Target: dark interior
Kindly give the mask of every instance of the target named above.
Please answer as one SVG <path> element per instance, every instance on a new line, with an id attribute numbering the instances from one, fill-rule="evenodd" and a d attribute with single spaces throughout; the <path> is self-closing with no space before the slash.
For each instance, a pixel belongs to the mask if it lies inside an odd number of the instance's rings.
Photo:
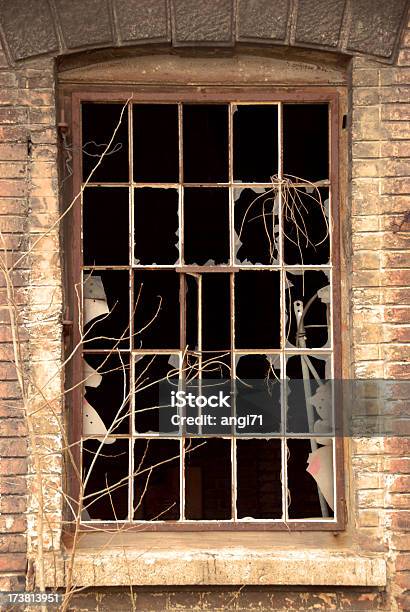
<path id="1" fill-rule="evenodd" d="M 186 477 L 185 486 L 186 507 L 185 512 L 187 519 L 202 520 L 227 520 L 231 518 L 232 512 L 231 479 L 231 441 L 223 438 L 194 438 L 186 440 L 185 453 Z"/>
<path id="2" fill-rule="evenodd" d="M 235 276 L 235 328 L 236 332 L 235 341 L 236 347 L 242 349 L 279 348 L 280 344 L 280 279 L 279 272 L 273 271 L 245 271 L 241 270 Z"/>
<path id="3" fill-rule="evenodd" d="M 281 464 L 281 440 L 245 439 L 237 441 L 237 513 L 239 519 L 249 517 L 256 519 L 278 519 L 282 517 Z"/>
<path id="4" fill-rule="evenodd" d="M 328 104 L 283 104 L 283 170 L 284 174 L 313 182 L 329 178 L 329 115 Z"/>
<path id="5" fill-rule="evenodd" d="M 121 118 L 121 114 L 124 104 L 82 103 L 82 150 L 83 182 L 90 177 L 92 170 L 91 182 L 128 182 L 129 176 L 128 117 L 128 113 L 126 108 Z M 101 157 L 113 137 L 113 142 L 102 158 Z M 95 168 L 99 161 L 99 166 Z"/>
<path id="6" fill-rule="evenodd" d="M 133 104 L 133 173 L 135 182 L 146 183 L 177 183 L 179 179 L 178 117 L 178 108 L 176 104 Z"/>
<path id="7" fill-rule="evenodd" d="M 154 440 L 136 439 L 134 445 L 134 519 L 151 521 L 156 520 L 176 520 L 180 517 L 179 500 L 179 466 L 180 444 L 178 440 L 158 439 Z"/>
<path id="8" fill-rule="evenodd" d="M 83 478 L 87 476 L 95 458 L 94 464 L 84 492 L 84 506 L 91 519 L 102 520 L 125 520 L 128 516 L 128 485 L 129 463 L 129 439 L 117 439 L 114 443 L 101 445 L 98 440 L 87 439 L 83 443 Z"/>
<path id="9" fill-rule="evenodd" d="M 142 265 L 172 265 L 178 262 L 179 257 L 178 234 L 178 205 L 179 197 L 177 189 L 143 188 L 134 189 L 134 251 L 135 263 Z"/>
<path id="10" fill-rule="evenodd" d="M 228 181 L 228 105 L 210 104 L 184 104 L 183 109 L 183 139 L 184 183 L 219 183 Z"/>

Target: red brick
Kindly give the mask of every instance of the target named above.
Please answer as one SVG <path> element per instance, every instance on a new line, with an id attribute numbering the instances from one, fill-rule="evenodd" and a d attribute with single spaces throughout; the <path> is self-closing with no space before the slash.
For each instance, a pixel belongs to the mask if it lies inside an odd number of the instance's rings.
<path id="1" fill-rule="evenodd" d="M 8 437 L 12 440 L 15 440 L 10 436 L 24 436 L 27 432 L 25 422 L 23 419 L 0 419 L 0 437 Z"/>
<path id="2" fill-rule="evenodd" d="M 3 398 L 0 402 L 0 418 L 23 418 L 24 414 L 24 409 L 21 398 L 17 399 L 10 399 L 4 400 Z"/>
<path id="3" fill-rule="evenodd" d="M 396 268 L 402 268 L 407 265 L 410 259 L 410 253 L 406 250 L 404 251 L 388 252 L 382 253 L 382 266 L 387 269 Z"/>
<path id="4" fill-rule="evenodd" d="M 410 474 L 410 458 L 403 457 L 401 458 L 386 458 L 386 470 L 391 473 L 405 473 Z"/>
<path id="5" fill-rule="evenodd" d="M 400 511 L 391 513 L 391 522 L 392 528 L 396 530 L 400 530 L 409 531 L 410 529 L 410 511 L 404 511 Z"/>
<path id="6" fill-rule="evenodd" d="M 0 475 L 7 476 L 12 474 L 17 475 L 23 475 L 27 473 L 27 459 L 19 458 L 2 458 L 0 465 Z"/>
<path id="7" fill-rule="evenodd" d="M 389 270 L 384 272 L 382 276 L 382 280 L 384 281 L 386 287 L 389 286 L 410 286 L 410 269 L 397 269 L 393 270 Z"/>
<path id="8" fill-rule="evenodd" d="M 12 437 L 8 438 L 0 438 L 0 457 L 23 457 L 27 456 L 27 443 L 26 439 L 19 437 Z M 5 424 L 7 427 L 7 421 L 13 421 L 16 419 L 5 419 Z M 11 430 L 11 434 L 15 434 L 14 430 Z"/>
<path id="9" fill-rule="evenodd" d="M 16 592 L 25 590 L 25 579 L 24 575 L 10 574 L 0 576 L 0 591 L 7 591 Z"/>
<path id="10" fill-rule="evenodd" d="M 23 161 L 27 160 L 27 144 L 10 144 L 0 143 L 0 160 L 9 161 Z"/>
<path id="11" fill-rule="evenodd" d="M 6 516 L 0 516 L 0 533 L 25 533 L 27 526 L 27 522 L 25 517 L 20 515 L 12 516 L 11 514 Z"/>
<path id="12" fill-rule="evenodd" d="M 21 179 L 0 179 L 0 197 L 21 197 L 27 194 L 27 184 L 25 180 Z M 6 229 L 3 231 L 11 231 Z M 19 231 L 17 230 L 10 230 L 13 231 Z"/>
<path id="13" fill-rule="evenodd" d="M 19 126 L 0 126 L 0 142 L 4 142 L 27 143 L 28 135 L 28 131 L 25 127 Z M 2 93 L 0 89 L 0 104 L 2 99 Z M 12 105 L 15 102 L 11 102 Z"/>
<path id="14" fill-rule="evenodd" d="M 17 380 L 17 374 L 15 366 L 13 364 L 2 362 L 0 362 L 0 381 L 11 380 Z M 7 323 L 7 320 L 5 316 L 6 311 L 0 311 L 0 323 Z M 8 314 L 7 317 L 8 319 Z"/>
<path id="15" fill-rule="evenodd" d="M 403 288 L 388 288 L 383 288 L 383 300 L 385 304 L 404 305 L 410 304 L 410 288 L 405 287 Z"/>
<path id="16" fill-rule="evenodd" d="M 27 123 L 28 113 L 27 109 L 22 108 L 18 108 L 14 107 L 0 107 L 0 125 L 15 124 L 22 124 Z"/>
<path id="17" fill-rule="evenodd" d="M 11 555 L 9 554 L 0 554 L 0 572 L 13 572 L 24 571 L 26 567 L 26 555 L 24 554 L 16 553 Z"/>
<path id="18" fill-rule="evenodd" d="M 387 455 L 406 456 L 410 455 L 410 439 L 403 437 L 404 438 L 398 437 L 390 438 L 385 439 L 384 446 L 385 451 Z"/>
<path id="19" fill-rule="evenodd" d="M 410 326 L 405 326 L 407 327 L 396 325 L 390 325 L 386 327 L 384 337 L 385 341 L 396 342 L 406 342 L 406 343 L 410 342 Z"/>
<path id="20" fill-rule="evenodd" d="M 404 590 L 409 590 L 410 588 L 410 572 L 405 572 L 399 571 L 395 576 L 395 581 L 394 579 L 395 584 L 396 584 Z"/>
<path id="21" fill-rule="evenodd" d="M 4 179 L 11 179 L 25 177 L 27 169 L 26 164 L 19 162 L 10 162 L 0 161 L 0 178 Z"/>
<path id="22" fill-rule="evenodd" d="M 27 493 L 27 484 L 25 476 L 0 476 L 0 495 L 21 495 Z"/>
<path id="23" fill-rule="evenodd" d="M 21 534 L 22 535 L 7 535 L 0 537 L 0 553 L 17 553 L 26 552 L 27 544 L 25 536 Z"/>
<path id="24" fill-rule="evenodd" d="M 388 193 L 397 194 L 402 194 L 400 193 L 406 194 L 410 192 L 410 178 L 400 176 L 400 177 L 388 179 L 384 179 L 382 182 L 382 193 L 390 194 Z"/>
<path id="25" fill-rule="evenodd" d="M 404 104 L 397 103 L 391 104 L 382 105 L 381 110 L 382 108 L 382 120 L 406 120 L 410 119 L 410 104 Z"/>
<path id="26" fill-rule="evenodd" d="M 3 514 L 21 514 L 25 512 L 27 508 L 27 502 L 26 497 L 22 496 L 12 495 L 2 495 L 0 499 L 0 512 Z"/>
<path id="27" fill-rule="evenodd" d="M 397 571 L 410 570 L 410 553 L 400 553 L 402 554 L 398 554 L 396 560 L 395 564 L 396 568 Z"/>
<path id="28" fill-rule="evenodd" d="M 410 476 L 406 475 L 398 475 L 400 476 L 396 476 L 393 482 L 390 487 L 391 492 L 402 492 L 406 493 L 410 492 Z"/>

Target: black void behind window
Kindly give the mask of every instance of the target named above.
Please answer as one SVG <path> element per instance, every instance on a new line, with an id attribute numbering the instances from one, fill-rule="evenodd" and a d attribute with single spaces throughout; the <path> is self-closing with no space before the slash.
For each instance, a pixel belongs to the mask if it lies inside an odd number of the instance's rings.
<path id="1" fill-rule="evenodd" d="M 180 102 L 170 99 L 166 102 L 82 103 L 82 180 L 87 181 L 82 200 L 82 277 L 84 345 L 83 464 L 86 496 L 82 518 L 86 521 L 110 521 L 186 523 L 264 522 L 273 526 L 284 521 L 335 520 L 335 492 L 334 439 L 325 400 L 333 370 L 332 309 L 331 206 L 333 186 L 329 174 L 329 107 L 327 103 L 231 102 Z M 160 438 L 159 382 L 165 380 L 177 382 L 182 378 L 215 383 L 222 379 L 259 382 L 258 395 L 268 405 L 265 426 L 244 433 L 234 427 L 215 437 L 211 428 L 172 429 Z M 236 406 L 237 416 L 248 413 L 253 400 L 245 395 Z M 108 149 L 97 169 L 93 169 L 103 150 Z"/>

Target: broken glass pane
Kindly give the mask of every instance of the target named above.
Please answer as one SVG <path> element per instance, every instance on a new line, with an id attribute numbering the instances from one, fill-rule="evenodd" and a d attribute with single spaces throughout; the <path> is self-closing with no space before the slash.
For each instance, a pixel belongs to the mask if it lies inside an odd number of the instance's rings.
<path id="1" fill-rule="evenodd" d="M 250 354 L 236 356 L 236 416 L 243 418 L 257 416 L 251 421 L 242 421 L 246 425 L 237 427 L 236 434 L 241 435 L 276 433 L 281 432 L 281 386 L 280 359 L 279 355 Z"/>
<path id="2" fill-rule="evenodd" d="M 88 188 L 84 190 L 83 197 L 83 260 L 85 266 L 120 265 L 128 265 L 129 261 L 129 197 L 128 188 Z"/>
<path id="3" fill-rule="evenodd" d="M 236 348 L 244 349 L 279 348 L 280 344 L 280 273 L 276 271 L 245 271 L 241 270 L 235 276 L 235 340 Z"/>
<path id="4" fill-rule="evenodd" d="M 305 270 L 293 271 L 287 271 L 285 279 L 286 321 L 286 330 L 287 346 L 302 348 L 321 348 L 330 346 L 331 339 L 330 334 L 330 272 L 326 271 Z M 306 306 L 306 310 L 302 319 L 302 314 Z"/>
<path id="5" fill-rule="evenodd" d="M 88 349 L 127 348 L 129 344 L 129 274 L 127 270 L 99 270 L 92 273 L 84 272 L 83 288 L 84 304 L 83 314 L 84 318 L 84 347 Z"/>
<path id="6" fill-rule="evenodd" d="M 289 493 L 288 498 L 288 511 L 289 519 L 320 518 L 334 518 L 334 479 L 333 456 L 333 443 L 321 445 L 310 439 L 287 439 L 288 454 L 287 465 L 287 476 Z"/>
<path id="7" fill-rule="evenodd" d="M 180 516 L 180 504 L 179 500 L 180 480 L 179 460 L 180 452 L 180 444 L 179 440 L 158 439 L 154 440 L 136 439 L 134 443 L 134 520 L 152 521 L 157 520 L 178 520 Z"/>
<path id="8" fill-rule="evenodd" d="M 82 520 L 124 520 L 128 518 L 129 446 L 129 441 L 125 439 L 118 439 L 110 445 L 102 445 L 98 440 L 88 439 L 82 442 L 83 450 L 82 454 L 83 460 L 83 482 L 88 479 L 85 487 Z"/>
<path id="9" fill-rule="evenodd" d="M 189 351 L 198 351 L 201 335 L 199 306 L 201 299 L 200 297 L 201 291 L 202 276 L 197 274 L 185 274 L 186 300 L 186 341 Z"/>
<path id="10" fill-rule="evenodd" d="M 123 112 L 121 122 L 116 132 L 116 128 L 119 123 L 124 104 L 111 104 L 87 102 L 82 104 L 82 156 L 83 180 L 86 181 L 90 177 L 91 172 L 95 169 L 91 177 L 91 182 L 129 182 L 128 138 L 128 113 L 126 108 Z M 104 152 L 113 137 L 110 148 Z M 96 167 L 100 160 L 100 164 Z"/>
<path id="11" fill-rule="evenodd" d="M 282 515 L 281 459 L 281 441 L 273 439 L 265 440 L 251 439 L 247 440 L 237 440 L 236 446 L 237 450 L 237 513 L 238 519 L 280 519 Z"/>
<path id="12" fill-rule="evenodd" d="M 160 431 L 165 433 L 169 430 L 164 428 L 168 422 L 171 423 L 170 418 L 167 420 L 169 413 L 168 406 L 163 407 L 160 403 L 160 385 L 169 382 L 169 388 L 175 384 L 175 390 L 178 391 L 179 357 L 177 354 L 161 354 L 159 355 L 137 355 L 135 361 L 135 376 L 134 387 L 135 409 L 135 431 L 138 433 L 155 433 Z M 160 420 L 160 410 L 167 412 Z M 178 431 L 178 428 L 171 428 L 170 431 Z"/>
<path id="13" fill-rule="evenodd" d="M 183 109 L 183 133 L 184 183 L 215 183 L 228 182 L 228 105 L 208 104 L 184 104 Z"/>
<path id="14" fill-rule="evenodd" d="M 178 132 L 178 106 L 174 104 L 133 104 L 133 155 L 134 181 L 142 183 L 177 183 L 179 179 L 179 155 Z"/>
<path id="15" fill-rule="evenodd" d="M 283 104 L 283 171 L 285 175 L 291 175 L 293 180 L 297 178 L 314 182 L 329 179 L 329 166 L 328 162 L 329 156 L 329 116 L 328 103 L 323 104 Z"/>
<path id="16" fill-rule="evenodd" d="M 110 432 L 125 434 L 129 433 L 129 413 L 130 409 L 129 392 L 129 364 L 128 355 L 110 354 L 85 354 L 84 359 L 93 372 L 90 376 L 84 376 L 85 399 L 97 412 L 105 427 Z"/>
<path id="17" fill-rule="evenodd" d="M 185 444 L 185 464 L 186 468 L 185 489 L 185 514 L 187 519 L 200 520 L 230 520 L 232 512 L 231 472 L 231 440 L 219 438 L 187 438 Z"/>
<path id="18" fill-rule="evenodd" d="M 205 351 L 214 351 L 230 349 L 231 343 L 231 329 L 230 325 L 231 321 L 230 310 L 230 275 L 222 273 L 206 273 L 202 275 L 202 349 Z"/>
<path id="19" fill-rule="evenodd" d="M 233 121 L 233 173 L 235 181 L 246 182 L 261 182 L 268 183 L 273 175 L 278 174 L 278 114 L 277 105 L 239 105 L 234 108 Z"/>
<path id="20" fill-rule="evenodd" d="M 180 284 L 179 275 L 172 271 L 153 270 L 147 271 L 134 271 L 134 348 L 139 349 L 179 349 L 180 339 L 180 319 L 179 298 Z"/>
<path id="21" fill-rule="evenodd" d="M 307 187 L 284 189 L 282 197 L 284 247 L 284 259 L 286 264 L 320 265 L 329 263 L 330 255 L 330 241 L 329 234 L 330 230 L 329 215 L 329 190 L 325 188 L 315 189 Z"/>
<path id="22" fill-rule="evenodd" d="M 179 263 L 179 222 L 178 209 L 179 195 L 177 189 L 142 188 L 134 189 L 134 249 L 135 265 L 171 265 Z"/>
<path id="23" fill-rule="evenodd" d="M 234 220 L 235 234 L 234 239 L 235 263 L 244 264 L 273 265 L 278 263 L 279 251 L 279 197 L 270 188 L 241 188 L 234 190 Z"/>
<path id="24" fill-rule="evenodd" d="M 320 435 L 331 434 L 333 430 L 333 414 L 334 394 L 331 376 L 331 355 L 317 355 L 306 354 L 288 357 L 286 362 L 287 428 L 288 433 L 305 433 L 314 432 Z"/>
<path id="25" fill-rule="evenodd" d="M 214 188 L 185 188 L 184 193 L 184 259 L 186 264 L 209 265 L 228 264 L 230 256 L 229 209 L 229 190 Z"/>

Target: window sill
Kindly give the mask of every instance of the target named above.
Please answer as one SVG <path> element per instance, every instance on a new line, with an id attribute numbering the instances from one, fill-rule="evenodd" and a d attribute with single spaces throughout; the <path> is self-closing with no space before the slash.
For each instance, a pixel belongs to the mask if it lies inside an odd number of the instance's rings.
<path id="1" fill-rule="evenodd" d="M 148 534 L 140 533 L 141 540 L 138 545 L 130 545 L 128 536 L 124 534 L 124 543 L 115 542 L 115 546 L 110 545 L 108 541 L 99 549 L 92 542 L 81 543 L 75 555 L 74 583 L 82 587 L 137 585 L 145 586 L 166 585 L 295 585 L 382 587 L 386 585 L 386 562 L 383 555 L 364 555 L 348 548 L 325 549 L 312 546 L 274 547 L 268 543 L 261 543 L 260 535 L 254 533 L 254 545 L 249 541 L 242 545 L 234 542 L 219 546 L 214 543 L 199 542 L 197 536 L 193 545 L 179 537 L 167 546 L 163 538 L 156 540 L 147 539 Z M 57 577 L 58 587 L 64 587 L 66 573 L 71 551 L 67 550 L 60 555 L 55 573 L 56 559 L 51 553 L 49 557 L 48 585 L 53 587 Z"/>

